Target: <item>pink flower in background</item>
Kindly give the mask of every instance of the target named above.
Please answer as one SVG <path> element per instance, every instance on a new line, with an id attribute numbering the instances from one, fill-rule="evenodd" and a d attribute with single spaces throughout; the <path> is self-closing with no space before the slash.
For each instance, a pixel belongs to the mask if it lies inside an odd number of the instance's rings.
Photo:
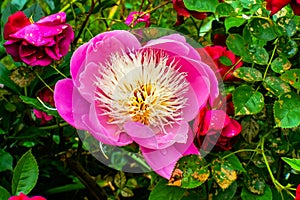
<path id="1" fill-rule="evenodd" d="M 22 193 L 21 193 L 17 196 L 13 196 L 8 199 L 9 200 L 46 200 L 44 197 L 38 196 L 31 197 L 31 198 L 26 195 Z"/>
<path id="2" fill-rule="evenodd" d="M 133 22 L 133 26 L 134 26 L 139 23 L 145 23 L 145 27 L 149 27 L 150 25 L 150 13 L 143 14 L 145 13 L 143 12 L 134 11 L 130 13 L 127 17 L 125 21 L 125 24 L 129 25 L 128 26 L 132 24 Z"/>
<path id="3" fill-rule="evenodd" d="M 203 49 L 205 49 L 210 56 L 211 56 L 218 68 L 218 71 L 223 78 L 224 81 L 234 81 L 239 80 L 239 79 L 233 76 L 233 72 L 238 68 L 240 68 L 243 64 L 243 62 L 238 60 L 240 59 L 239 57 L 234 55 L 234 53 L 229 50 L 226 49 L 228 48 L 221 46 L 207 46 Z M 222 57 L 226 57 L 231 61 L 232 65 L 237 65 L 232 69 L 231 70 L 232 66 L 227 66 L 221 63 L 220 58 Z M 239 62 L 238 64 L 236 63 Z"/>
<path id="4" fill-rule="evenodd" d="M 38 92 L 38 96 L 43 102 L 47 103 L 53 107 L 55 106 L 54 100 L 53 97 L 53 93 L 49 88 L 45 88 Z M 34 115 L 35 113 L 36 118 L 41 119 L 41 123 L 39 124 L 44 124 L 53 119 L 53 117 L 42 111 L 35 109 L 33 109 Z"/>
<path id="5" fill-rule="evenodd" d="M 279 11 L 284 7 L 289 4 L 290 4 L 293 10 L 295 15 L 300 15 L 300 1 L 298 0 L 266 0 L 267 3 L 266 8 L 271 11 L 271 16 L 278 12 Z"/>
<path id="6" fill-rule="evenodd" d="M 214 73 L 206 64 L 202 63 L 198 52 L 186 42 L 185 38 L 177 33 L 149 41 L 142 46 L 135 36 L 127 31 L 111 31 L 97 35 L 88 42 L 79 47 L 72 56 L 70 65 L 72 78 L 58 81 L 55 87 L 54 96 L 56 107 L 60 115 L 69 123 L 78 129 L 88 131 L 98 140 L 105 144 L 117 146 L 124 146 L 134 142 L 138 144 L 145 159 L 152 169 L 165 178 L 169 178 L 177 160 L 184 155 L 199 153 L 193 143 L 194 135 L 188 123 L 195 119 L 201 108 L 214 101 L 218 94 L 218 83 Z"/>
<path id="7" fill-rule="evenodd" d="M 4 43 L 7 53 L 11 55 L 14 60 L 18 62 L 21 61 L 31 66 L 46 66 L 50 64 L 55 60 L 59 60 L 68 53 L 69 48 L 70 44 L 74 37 L 73 31 L 70 25 L 66 23 L 66 14 L 62 12 L 58 13 L 45 17 L 34 23 L 30 23 L 30 21 L 25 15 L 22 11 L 18 11 L 9 17 L 7 22 L 4 27 L 4 39 L 8 41 Z"/>
<path id="8" fill-rule="evenodd" d="M 186 8 L 186 6 L 184 4 L 183 0 L 173 0 L 173 7 L 175 11 L 176 9 L 177 15 L 177 21 L 175 25 L 179 25 L 183 23 L 184 21 L 184 17 L 190 17 L 191 15 L 195 18 L 201 20 L 205 19 L 207 17 L 207 13 L 206 12 L 202 12 L 192 11 Z"/>

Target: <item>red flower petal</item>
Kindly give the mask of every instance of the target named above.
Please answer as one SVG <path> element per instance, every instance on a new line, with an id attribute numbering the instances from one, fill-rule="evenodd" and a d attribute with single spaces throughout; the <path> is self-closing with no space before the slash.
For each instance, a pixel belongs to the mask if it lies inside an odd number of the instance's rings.
<path id="1" fill-rule="evenodd" d="M 266 0 L 267 2 L 266 8 L 271 11 L 271 16 L 278 12 L 280 10 L 285 6 L 291 2 L 291 0 Z"/>
<path id="2" fill-rule="evenodd" d="M 8 20 L 4 27 L 4 39 L 6 40 L 10 39 L 10 34 L 16 33 L 16 32 L 24 27 L 29 25 L 31 24 L 29 20 L 25 14 L 21 11 L 19 11 L 8 17 Z"/>

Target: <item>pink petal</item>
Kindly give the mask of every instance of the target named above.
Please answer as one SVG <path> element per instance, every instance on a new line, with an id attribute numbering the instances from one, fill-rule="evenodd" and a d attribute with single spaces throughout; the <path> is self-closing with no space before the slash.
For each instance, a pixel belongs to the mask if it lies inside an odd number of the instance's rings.
<path id="1" fill-rule="evenodd" d="M 81 129 L 85 129 L 85 127 L 82 123 L 81 120 L 81 116 L 88 113 L 89 109 L 89 104 L 83 99 L 75 88 L 74 89 L 73 83 L 71 79 L 65 79 L 58 81 L 55 86 L 54 95 L 55 106 L 56 106 L 58 112 L 63 119 L 70 124 L 76 128 Z"/>
<path id="2" fill-rule="evenodd" d="M 92 62 L 89 62 L 81 73 L 78 80 L 79 80 L 80 86 L 79 84 L 78 90 L 82 96 L 84 98 L 89 102 L 91 103 L 94 102 L 95 98 L 95 94 L 97 86 L 95 84 L 97 80 L 96 77 L 98 76 L 99 78 L 100 74 L 99 76 L 100 65 Z"/>
<path id="3" fill-rule="evenodd" d="M 71 59 L 71 72 L 72 76 L 75 81 L 75 85 L 79 85 L 78 77 L 78 73 L 81 73 L 81 71 L 84 71 L 85 65 L 89 63 L 89 62 L 93 62 L 99 64 L 104 64 L 105 66 L 105 61 L 114 53 L 125 51 L 126 53 L 127 51 L 137 49 L 141 47 L 141 45 L 138 41 L 134 35 L 126 31 L 117 30 L 115 31 L 111 31 L 102 33 L 96 36 L 92 39 L 86 44 L 77 49 L 74 53 Z"/>
<path id="4" fill-rule="evenodd" d="M 122 146 L 127 145 L 133 142 L 131 138 L 125 133 L 121 131 L 120 127 L 117 126 L 119 125 L 114 125 L 102 124 L 100 120 L 99 119 L 99 115 L 97 112 L 98 108 L 96 108 L 94 104 L 92 104 L 89 111 L 89 115 L 87 115 L 82 118 L 83 122 L 87 128 L 88 131 L 99 141 L 100 141 L 105 144 L 111 145 Z"/>
<path id="5" fill-rule="evenodd" d="M 194 146 L 193 141 L 193 134 L 190 128 L 189 130 L 188 139 L 186 143 L 182 144 L 183 143 L 176 143 L 173 145 L 165 149 L 155 150 L 142 147 L 141 148 L 142 153 L 145 159 L 152 169 L 157 173 L 163 177 L 167 179 L 169 179 L 174 168 L 176 163 L 182 156 L 190 154 L 199 154 L 199 153 L 198 149 Z"/>
<path id="6" fill-rule="evenodd" d="M 36 22 L 36 24 L 43 25 L 48 25 L 52 26 L 61 24 L 62 23 L 66 22 L 66 13 L 62 12 L 59 12 L 43 18 Z"/>
<path id="7" fill-rule="evenodd" d="M 4 46 L 6 49 L 7 53 L 11 55 L 14 61 L 18 62 L 21 61 L 20 55 L 19 54 L 19 50 L 20 42 L 12 43 L 9 41 L 5 43 L 4 42 Z"/>

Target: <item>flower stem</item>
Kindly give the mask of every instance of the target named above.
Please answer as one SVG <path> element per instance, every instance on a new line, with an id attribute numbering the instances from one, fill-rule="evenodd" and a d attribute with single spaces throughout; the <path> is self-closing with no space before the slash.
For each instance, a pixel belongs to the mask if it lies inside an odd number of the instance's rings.
<path id="1" fill-rule="evenodd" d="M 48 126 L 38 127 L 38 129 L 43 130 L 47 130 L 56 128 L 63 127 L 69 125 L 69 124 L 65 122 L 63 123 L 57 124 Z"/>
<path id="2" fill-rule="evenodd" d="M 278 38 L 274 41 L 275 45 L 275 46 L 272 52 L 271 57 L 268 63 L 265 71 L 263 76 L 263 80 L 265 80 L 268 70 L 273 60 L 275 54 L 276 48 L 277 50 L 278 45 L 276 44 L 278 40 Z"/>
<path id="3" fill-rule="evenodd" d="M 226 72 L 222 78 L 224 80 L 225 77 L 238 65 L 242 60 L 242 58 L 240 58 L 230 69 Z"/>
<path id="4" fill-rule="evenodd" d="M 52 88 L 45 82 L 37 72 L 35 72 L 36 75 L 43 84 L 52 92 L 54 92 Z"/>
<path id="5" fill-rule="evenodd" d="M 69 78 L 59 70 L 55 67 L 57 66 L 51 65 L 52 68 L 62 76 L 65 78 Z"/>

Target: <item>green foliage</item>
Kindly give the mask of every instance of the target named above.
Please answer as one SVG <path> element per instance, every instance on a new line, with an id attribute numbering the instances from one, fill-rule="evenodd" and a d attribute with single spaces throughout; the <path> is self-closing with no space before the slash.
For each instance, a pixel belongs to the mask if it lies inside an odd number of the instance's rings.
<path id="1" fill-rule="evenodd" d="M 235 115 L 249 115 L 258 113 L 263 109 L 264 105 L 264 99 L 263 95 L 259 92 L 252 89 L 250 86 L 246 85 L 242 85 L 237 88 L 236 89 L 233 93 L 233 104 L 234 102 Z"/>
<path id="2" fill-rule="evenodd" d="M 283 160 L 288 164 L 295 170 L 300 171 L 300 159 L 293 159 L 285 157 L 282 157 L 282 161 Z"/>
<path id="3" fill-rule="evenodd" d="M 233 72 L 233 74 L 234 76 L 248 82 L 261 81 L 262 79 L 262 75 L 260 71 L 254 68 L 245 67 L 241 67 L 237 69 Z"/>
<path id="4" fill-rule="evenodd" d="M 1 159 L 0 166 L 0 171 L 11 170 L 13 169 L 12 164 L 13 166 L 13 157 L 11 156 L 12 155 L 2 149 L 0 149 L 0 161 Z"/>
<path id="5" fill-rule="evenodd" d="M 33 189 L 37 182 L 38 176 L 38 167 L 37 162 L 33 155 L 32 154 L 31 150 L 29 150 L 23 155 L 17 163 L 16 168 L 15 166 L 12 181 L 12 194 L 17 195 L 21 192 L 25 194 L 27 194 Z"/>
<path id="6" fill-rule="evenodd" d="M 184 195 L 185 189 L 178 187 L 173 186 L 169 186 L 167 183 L 167 180 L 163 179 L 161 179 L 156 185 L 150 194 L 149 199 L 150 200 L 164 199 L 165 200 L 178 200 L 182 199 L 183 195 Z"/>
<path id="7" fill-rule="evenodd" d="M 261 200 L 268 200 L 272 199 L 272 192 L 269 186 L 266 186 L 264 193 L 261 195 L 254 194 L 249 191 L 249 190 L 244 187 L 243 187 L 241 195 L 242 200 L 254 200 L 252 199 Z"/>
<path id="8" fill-rule="evenodd" d="M 9 192 L 4 188 L 1 186 L 0 187 L 0 199 L 7 200 L 5 199 L 9 199 L 10 195 L 11 196 Z"/>
<path id="9" fill-rule="evenodd" d="M 298 95 L 294 93 L 286 93 L 279 97 L 279 100 L 274 103 L 274 116 L 275 122 L 277 127 L 288 128 L 292 128 L 298 126 L 300 123 L 300 109 L 299 105 L 300 99 L 299 95 Z"/>

